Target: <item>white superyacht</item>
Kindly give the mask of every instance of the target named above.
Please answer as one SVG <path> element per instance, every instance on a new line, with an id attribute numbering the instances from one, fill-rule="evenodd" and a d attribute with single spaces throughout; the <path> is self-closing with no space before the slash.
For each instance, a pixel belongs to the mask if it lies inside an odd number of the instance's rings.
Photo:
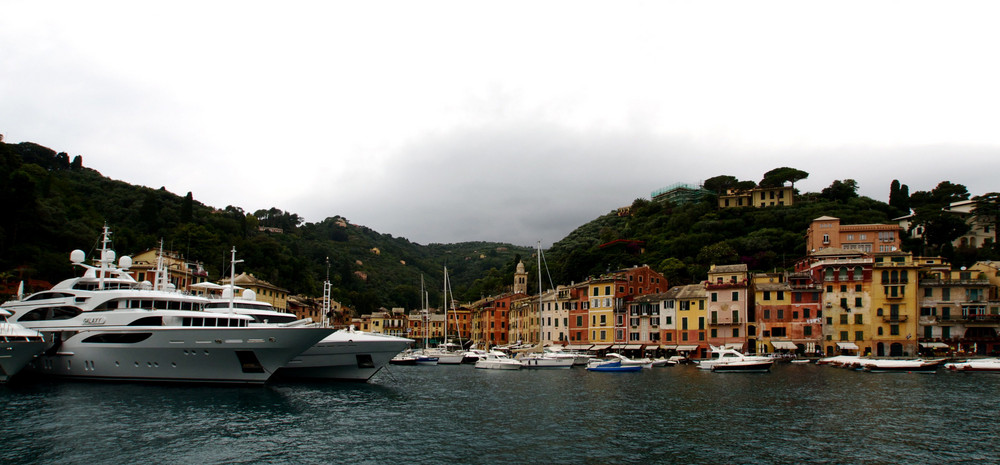
<path id="1" fill-rule="evenodd" d="M 276 378 L 354 381 L 364 382 L 370 379 L 394 357 L 413 343 L 411 339 L 356 330 L 352 327 L 336 330 L 289 361 L 276 372 Z M 213 300 L 206 305 L 206 310 L 247 316 L 253 318 L 252 326 L 263 326 L 310 327 L 319 325 L 310 319 L 298 319 L 294 314 L 277 311 L 270 303 L 257 301 L 252 291 L 244 290 L 240 299 L 235 298 L 235 287 L 230 279 L 230 285 L 224 292 L 222 299 Z M 329 312 L 329 278 L 324 284 L 324 316 Z M 234 248 L 231 263 L 236 263 Z M 230 275 L 235 276 L 235 268 Z"/>
<path id="2" fill-rule="evenodd" d="M 331 333 L 332 329 L 265 326 L 251 326 L 253 319 L 246 315 L 204 312 L 206 299 L 163 290 L 154 290 L 148 282 L 139 283 L 125 272 L 131 265 L 131 259 L 125 255 L 115 267 L 115 253 L 108 248 L 110 231 L 105 227 L 97 266 L 85 264 L 85 254 L 77 249 L 71 255 L 71 261 L 85 270 L 83 276 L 64 280 L 49 290 L 36 293 L 21 300 L 8 301 L 0 306 L 12 315 L 8 320 L 42 333 L 45 338 L 45 350 L 25 368 L 26 372 L 55 377 L 110 380 L 263 384 L 276 370 Z"/>

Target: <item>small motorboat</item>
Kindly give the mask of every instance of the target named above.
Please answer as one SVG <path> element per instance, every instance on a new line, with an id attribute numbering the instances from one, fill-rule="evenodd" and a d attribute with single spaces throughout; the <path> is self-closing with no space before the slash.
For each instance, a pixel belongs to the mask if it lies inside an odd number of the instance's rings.
<path id="1" fill-rule="evenodd" d="M 519 360 L 512 359 L 504 353 L 496 351 L 489 351 L 485 357 L 479 359 L 475 364 L 475 368 L 480 369 L 511 370 L 520 370 L 523 366 Z"/>
<path id="2" fill-rule="evenodd" d="M 996 358 L 985 358 L 981 359 L 972 359 L 961 362 L 957 362 L 947 363 L 943 365 L 945 369 L 957 372 L 987 372 L 1000 373 L 1000 359 Z"/>
<path id="3" fill-rule="evenodd" d="M 407 352 L 401 352 L 392 358 L 388 363 L 395 365 L 417 365 L 417 358 L 411 354 Z"/>
<path id="4" fill-rule="evenodd" d="M 774 360 L 732 360 L 714 364 L 710 367 L 712 372 L 735 372 L 752 373 L 769 372 Z"/>
<path id="5" fill-rule="evenodd" d="M 919 359 L 908 360 L 888 359 L 862 359 L 859 364 L 863 370 L 874 373 L 899 372 L 914 372 L 933 373 L 944 361 L 944 359 L 927 360 Z"/>
<path id="6" fill-rule="evenodd" d="M 623 365 L 620 360 L 595 360 L 588 364 L 586 369 L 589 371 L 604 372 L 637 372 L 642 370 L 642 365 Z"/>

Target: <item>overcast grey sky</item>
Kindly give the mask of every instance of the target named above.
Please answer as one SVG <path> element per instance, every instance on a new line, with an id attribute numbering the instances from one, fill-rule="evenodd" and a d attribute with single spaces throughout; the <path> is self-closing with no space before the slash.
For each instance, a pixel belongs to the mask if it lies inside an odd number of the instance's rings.
<path id="1" fill-rule="evenodd" d="M 548 245 L 593 218 L 675 182 L 697 183 L 720 173 L 757 181 L 771 168 L 788 165 L 811 173 L 797 188 L 817 192 L 836 179 L 857 179 L 861 194 L 885 201 L 893 178 L 916 190 L 930 190 L 942 179 L 966 185 L 973 195 L 999 190 L 1000 146 L 1000 33 L 997 2 L 848 1 L 808 2 L 371 1 L 221 2 L 6 1 L 0 19 L 0 131 L 8 143 L 31 141 L 84 158 L 84 164 L 112 178 L 183 194 L 216 208 L 234 205 L 250 211 L 275 207 L 301 215 L 311 223 L 337 214 L 376 230 L 421 243 L 481 240 Z"/>

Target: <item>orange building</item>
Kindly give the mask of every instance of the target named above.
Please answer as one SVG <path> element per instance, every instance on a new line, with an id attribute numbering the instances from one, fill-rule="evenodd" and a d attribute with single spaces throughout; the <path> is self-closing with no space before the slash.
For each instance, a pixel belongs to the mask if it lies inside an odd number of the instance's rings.
<path id="1" fill-rule="evenodd" d="M 807 253 L 811 254 L 826 248 L 838 248 L 861 251 L 865 253 L 888 252 L 898 250 L 903 232 L 902 228 L 897 224 L 870 224 L 842 225 L 839 218 L 823 216 L 812 221 L 806 233 Z"/>

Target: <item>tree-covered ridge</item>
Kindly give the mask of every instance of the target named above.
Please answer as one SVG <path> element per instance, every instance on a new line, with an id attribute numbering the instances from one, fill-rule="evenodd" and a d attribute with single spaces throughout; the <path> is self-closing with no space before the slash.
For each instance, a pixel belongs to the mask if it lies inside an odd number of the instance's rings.
<path id="1" fill-rule="evenodd" d="M 103 177 L 98 171 L 84 167 L 79 155 L 71 161 L 68 156 L 33 143 L 0 144 L 0 190 L 10 212 L 0 217 L 0 270 L 5 284 L 30 279 L 56 282 L 75 274 L 67 258 L 70 251 L 77 248 L 93 253 L 103 224 L 107 223 L 112 229 L 114 247 L 119 255 L 134 254 L 158 246 L 162 238 L 165 248 L 182 253 L 188 260 L 202 262 L 213 280 L 228 270 L 230 251 L 234 246 L 241 262 L 238 272 L 246 271 L 297 294 L 321 295 L 329 259 L 329 276 L 334 285 L 334 299 L 363 313 L 394 306 L 416 308 L 420 306 L 420 279 L 423 274 L 432 305 L 440 305 L 443 267 L 449 265 L 453 290 L 460 299 L 468 300 L 503 291 L 509 283 L 500 280 L 501 270 L 512 270 L 518 256 L 532 253 L 529 248 L 485 242 L 424 246 L 350 223 L 347 219 L 335 216 L 320 222 L 303 224 L 299 215 L 274 208 L 249 213 L 233 205 L 218 210 L 196 201 L 191 193 L 181 197 L 165 190 L 136 186 Z"/>
<path id="2" fill-rule="evenodd" d="M 33 143 L 5 144 L 0 138 L 0 193 L 8 210 L 0 219 L 0 276 L 7 289 L 20 280 L 35 279 L 56 282 L 74 274 L 67 253 L 77 248 L 93 253 L 103 224 L 112 227 L 114 246 L 120 255 L 138 253 L 160 244 L 204 265 L 214 280 L 227 270 L 230 251 L 234 246 L 242 262 L 236 271 L 252 273 L 295 294 L 320 295 L 327 272 L 334 287 L 333 298 L 362 314 L 384 307 L 419 308 L 421 275 L 432 306 L 441 306 L 443 268 L 447 265 L 455 297 L 466 302 L 507 291 L 518 261 L 522 259 L 530 273 L 529 292 L 537 292 L 537 267 L 533 248 L 486 242 L 422 245 L 375 231 L 335 215 L 317 223 L 306 223 L 296 214 L 275 208 L 248 212 L 234 205 L 219 209 L 199 203 L 190 192 L 184 196 L 104 178 L 99 172 L 84 166 L 82 156 L 71 157 Z M 898 180 L 889 185 L 891 205 L 858 195 L 855 180 L 835 180 L 819 193 L 800 193 L 791 206 L 758 208 L 718 208 L 718 195 L 729 189 L 753 189 L 759 183 L 724 175 L 707 180 L 703 187 L 716 193 L 691 204 L 680 205 L 636 198 L 625 217 L 613 211 L 577 228 L 543 254 L 547 268 L 543 284 L 569 284 L 616 269 L 646 264 L 667 277 L 671 286 L 700 281 L 711 264 L 746 263 L 751 270 L 764 271 L 786 268 L 805 254 L 805 233 L 812 219 L 827 215 L 841 218 L 843 224 L 886 223 L 913 211 L 912 225 L 923 230 L 925 240 L 905 240 L 904 249 L 927 255 L 942 254 L 959 266 L 984 258 L 998 259 L 995 249 L 953 249 L 949 243 L 969 228 L 954 215 L 941 212 L 951 202 L 971 198 L 964 186 L 945 181 L 931 191 L 910 193 Z M 758 185 L 768 187 L 805 179 L 809 173 L 783 166 L 767 172 Z M 976 198 L 985 200 L 973 213 L 996 226 L 1000 194 L 990 193 Z"/>
<path id="3" fill-rule="evenodd" d="M 969 230 L 968 225 L 956 215 L 941 210 L 953 202 L 970 198 L 964 186 L 945 181 L 929 192 L 916 192 L 908 198 L 906 209 L 857 195 L 857 181 L 848 179 L 834 181 L 819 193 L 802 193 L 797 195 L 793 205 L 762 208 L 717 208 L 717 196 L 707 194 L 700 202 L 682 205 L 639 199 L 633 202 L 628 217 L 612 212 L 578 228 L 553 246 L 550 253 L 561 282 L 579 281 L 608 271 L 647 263 L 665 276 L 671 285 L 690 283 L 702 280 L 711 264 L 746 263 L 750 270 L 763 271 L 787 269 L 798 259 L 805 255 L 805 234 L 811 221 L 824 215 L 841 218 L 842 224 L 892 223 L 914 207 L 913 225 L 923 227 L 924 239 L 904 239 L 902 249 L 919 254 L 944 256 L 957 266 L 969 265 L 980 259 L 998 259 L 996 246 L 984 248 L 953 249 L 951 242 Z M 752 189 L 756 183 L 729 176 L 718 176 L 705 182 L 705 188 L 720 193 L 728 189 Z M 789 168 L 780 168 L 767 173 L 761 186 L 804 179 L 808 174 Z M 1000 195 L 986 194 L 975 199 L 982 201 L 979 215 L 996 225 Z M 602 246 L 618 239 L 643 242 L 645 253 L 636 256 L 627 248 Z M 907 188 L 894 181 L 889 187 L 898 199 Z"/>

